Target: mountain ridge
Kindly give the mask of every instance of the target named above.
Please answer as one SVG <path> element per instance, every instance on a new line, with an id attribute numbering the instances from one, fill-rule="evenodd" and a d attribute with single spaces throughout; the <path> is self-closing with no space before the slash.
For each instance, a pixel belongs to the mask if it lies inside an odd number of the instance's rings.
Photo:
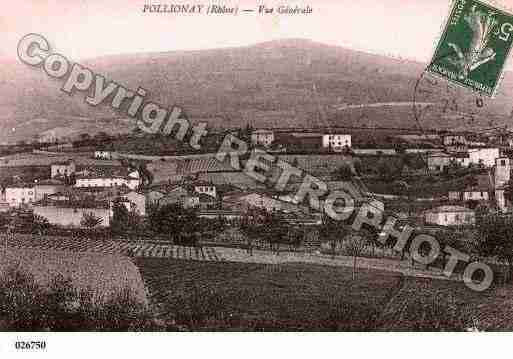
<path id="1" fill-rule="evenodd" d="M 217 118 L 209 124 L 215 127 L 237 127 L 250 123 L 255 127 L 311 127 L 312 123 L 319 125 L 363 125 L 389 127 L 416 127 L 411 109 L 399 110 L 394 109 L 347 111 L 336 111 L 338 105 L 412 101 L 415 84 L 425 68 L 425 64 L 407 59 L 400 59 L 337 46 L 328 45 L 305 39 L 281 39 L 241 47 L 100 56 L 79 62 L 95 72 L 134 90 L 141 86 L 150 92 L 145 100 L 157 102 L 166 107 L 180 105 L 193 120 Z M 0 74 L 0 116 L 3 120 L 0 126 L 0 143 L 32 138 L 41 132 L 56 128 L 71 127 L 71 133 L 124 130 L 129 132 L 131 123 L 124 120 L 127 116 L 106 106 L 91 107 L 84 102 L 84 94 L 77 91 L 71 97 L 59 90 L 62 83 L 50 78 L 40 69 L 19 63 L 4 66 Z M 488 101 L 477 116 L 502 117 L 507 122 L 513 96 L 511 75 L 507 72 L 501 93 L 496 100 Z M 471 100 L 476 96 L 469 91 L 455 90 L 462 99 L 462 104 L 470 108 L 459 112 L 470 113 L 477 110 Z M 432 122 L 426 123 L 426 127 L 455 127 L 458 123 L 445 123 L 445 118 L 435 118 Z M 38 118 L 47 119 L 34 125 L 23 128 L 23 124 Z M 436 101 L 442 103 L 445 99 L 435 97 Z"/>

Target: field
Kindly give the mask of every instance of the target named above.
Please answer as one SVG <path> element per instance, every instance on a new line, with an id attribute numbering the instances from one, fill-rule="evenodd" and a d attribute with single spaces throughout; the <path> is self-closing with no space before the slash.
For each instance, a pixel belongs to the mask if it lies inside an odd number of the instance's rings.
<path id="1" fill-rule="evenodd" d="M 74 159 L 78 166 L 114 166 L 119 165 L 119 161 L 98 160 L 93 158 L 93 153 L 67 153 L 63 152 L 62 154 L 53 155 L 49 154 L 21 153 L 8 156 L 0 157 L 0 167 L 15 167 L 38 166 L 50 166 L 52 163 Z"/>
<path id="2" fill-rule="evenodd" d="M 484 292 L 476 292 L 469 289 L 461 283 L 428 279 L 406 278 L 402 288 L 386 307 L 382 317 L 381 330 L 404 331 L 435 330 L 447 330 L 447 326 L 465 325 L 462 330 L 472 327 L 481 331 L 513 331 L 513 302 L 512 295 L 513 289 L 511 285 L 495 286 Z M 451 304 L 446 308 L 438 307 L 432 303 L 438 304 L 442 301 L 446 301 Z M 430 307 L 430 311 L 425 309 Z"/>
<path id="3" fill-rule="evenodd" d="M 208 262 L 186 261 L 151 258 L 137 258 L 136 263 L 151 294 L 151 300 L 160 306 L 159 311 L 163 319 L 172 320 L 193 330 L 254 330 L 258 331 L 273 330 L 285 331 L 294 330 L 372 330 L 379 315 L 390 298 L 400 287 L 402 279 L 398 274 L 360 269 L 357 274 L 357 280 L 353 281 L 351 269 L 299 264 L 268 265 L 221 262 Z"/>
<path id="4" fill-rule="evenodd" d="M 482 331 L 513 330 L 513 312 L 512 285 L 497 286 L 481 293 L 470 290 L 462 282 L 409 277 L 405 278 L 396 273 L 373 270 L 359 269 L 353 282 L 351 268 L 301 264 L 297 263 L 270 265 L 224 262 L 205 262 L 174 260 L 155 258 L 136 258 L 136 263 L 150 294 L 150 302 L 157 305 L 160 318 L 191 330 L 276 331 L 464 331 L 474 328 Z"/>
<path id="5" fill-rule="evenodd" d="M 47 287 L 54 277 L 58 275 L 71 279 L 75 288 L 82 290 L 91 290 L 96 299 L 101 300 L 106 299 L 119 293 L 126 288 L 130 289 L 136 299 L 146 305 L 146 291 L 140 275 L 137 269 L 128 257 L 114 253 L 82 252 L 59 249 L 25 248 L 15 248 L 10 247 L 1 249 L 0 275 L 4 274 L 6 270 L 12 267 L 16 267 L 33 275 L 37 284 Z"/>

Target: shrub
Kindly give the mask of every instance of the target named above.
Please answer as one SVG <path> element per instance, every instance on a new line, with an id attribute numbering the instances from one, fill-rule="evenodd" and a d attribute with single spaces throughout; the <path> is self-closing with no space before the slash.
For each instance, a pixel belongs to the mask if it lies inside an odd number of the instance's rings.
<path id="1" fill-rule="evenodd" d="M 80 223 L 80 225 L 89 229 L 92 229 L 100 225 L 103 221 L 102 219 L 94 215 L 95 214 L 91 212 L 89 213 L 84 213 Z"/>
<path id="2" fill-rule="evenodd" d="M 73 287 L 72 281 L 59 275 L 54 277 L 46 289 L 35 282 L 33 276 L 14 267 L 9 267 L 0 282 L 0 330 L 7 331 L 134 331 L 159 329 L 151 312 L 142 304 L 136 300 L 132 292 L 127 288 L 116 295 L 104 301 L 95 300 L 92 290 L 78 290 Z"/>

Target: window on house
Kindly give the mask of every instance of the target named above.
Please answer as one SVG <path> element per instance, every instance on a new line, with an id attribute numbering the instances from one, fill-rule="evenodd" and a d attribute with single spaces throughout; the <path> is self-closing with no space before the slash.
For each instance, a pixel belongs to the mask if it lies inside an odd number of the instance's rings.
<path id="1" fill-rule="evenodd" d="M 501 166 L 506 166 L 506 161 L 505 160 L 501 160 Z"/>

